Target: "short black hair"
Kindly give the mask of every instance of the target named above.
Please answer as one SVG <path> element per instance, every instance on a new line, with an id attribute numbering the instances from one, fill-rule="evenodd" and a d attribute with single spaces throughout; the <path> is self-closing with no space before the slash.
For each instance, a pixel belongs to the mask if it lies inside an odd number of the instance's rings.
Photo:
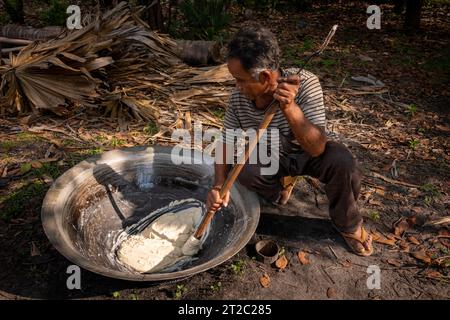
<path id="1" fill-rule="evenodd" d="M 278 42 L 274 34 L 269 30 L 256 23 L 252 23 L 243 27 L 233 36 L 228 45 L 228 50 L 227 59 L 235 58 L 239 59 L 242 65 L 247 71 L 251 72 L 256 69 L 265 69 L 278 70 L 279 66 L 280 52 Z"/>

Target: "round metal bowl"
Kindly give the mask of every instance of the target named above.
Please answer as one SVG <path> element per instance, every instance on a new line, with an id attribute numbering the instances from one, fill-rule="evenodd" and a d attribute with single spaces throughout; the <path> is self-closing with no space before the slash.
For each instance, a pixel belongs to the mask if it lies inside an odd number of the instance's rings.
<path id="1" fill-rule="evenodd" d="M 114 236 L 128 226 L 133 224 L 151 212 L 176 200 L 191 198 L 203 201 L 213 181 L 214 171 L 212 159 L 197 151 L 189 151 L 193 164 L 173 164 L 171 155 L 173 148 L 158 146 L 128 148 L 110 151 L 83 161 L 66 172 L 56 180 L 45 196 L 41 213 L 43 227 L 48 238 L 55 248 L 70 261 L 87 270 L 112 278 L 135 281 L 161 281 L 185 278 L 207 270 L 224 262 L 240 251 L 249 241 L 256 230 L 260 213 L 259 201 L 255 193 L 250 192 L 236 182 L 231 191 L 231 202 L 227 208 L 217 212 L 210 225 L 209 233 L 197 258 L 175 271 L 143 274 L 126 269 L 111 258 L 113 254 Z M 181 156 L 177 155 L 173 159 L 180 160 Z"/>

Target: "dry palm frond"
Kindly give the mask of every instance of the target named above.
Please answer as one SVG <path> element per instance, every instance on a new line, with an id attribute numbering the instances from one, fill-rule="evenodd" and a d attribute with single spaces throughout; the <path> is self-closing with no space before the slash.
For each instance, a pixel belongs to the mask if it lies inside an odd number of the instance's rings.
<path id="1" fill-rule="evenodd" d="M 90 18 L 91 23 L 79 30 L 64 33 L 49 41 L 32 43 L 23 49 L 16 55 L 11 54 L 4 67 L 0 65 L 0 74 L 2 78 L 1 89 L 9 106 L 21 112 L 49 110 L 58 114 L 70 113 L 70 106 L 81 105 L 100 108 L 106 115 L 113 117 L 131 117 L 146 121 L 150 120 L 156 123 L 160 130 L 157 136 L 162 138 L 183 123 L 182 115 L 189 111 L 193 120 L 202 119 L 216 127 L 221 125 L 208 115 L 210 109 L 219 108 L 226 108 L 233 81 L 225 65 L 215 67 L 193 68 L 183 64 L 176 54 L 176 42 L 168 37 L 150 30 L 147 25 L 138 18 L 138 12 L 132 11 L 126 2 L 123 2 L 100 17 Z"/>
<path id="2" fill-rule="evenodd" d="M 171 52 L 170 47 L 172 43 L 167 39 L 146 30 L 135 21 L 126 3 L 122 3 L 107 13 L 100 19 L 81 29 L 44 43 L 34 43 L 29 45 L 16 56 L 11 55 L 9 68 L 5 73 L 2 80 L 2 87 L 10 104 L 16 106 L 19 111 L 25 111 L 28 107 L 35 111 L 44 109 L 48 109 L 58 114 L 62 114 L 66 110 L 67 102 L 80 102 L 86 105 L 98 105 L 98 86 L 109 79 L 102 79 L 102 73 L 94 71 L 103 70 L 114 63 L 114 54 L 118 54 L 119 59 L 128 53 L 120 49 L 124 46 L 137 52 L 140 46 L 149 48 L 148 58 L 152 58 L 152 64 L 156 67 L 168 66 L 175 57 Z"/>

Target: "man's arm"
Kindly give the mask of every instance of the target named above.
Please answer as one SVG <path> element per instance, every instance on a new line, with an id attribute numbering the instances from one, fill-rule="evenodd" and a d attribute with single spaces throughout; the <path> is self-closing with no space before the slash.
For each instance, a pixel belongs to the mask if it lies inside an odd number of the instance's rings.
<path id="1" fill-rule="evenodd" d="M 305 151 L 314 157 L 320 156 L 324 152 L 327 139 L 324 130 L 313 124 L 304 116 L 303 112 L 299 106 L 295 102 L 283 108 L 282 109 L 283 113 L 288 122 L 293 133 L 296 139 L 304 151 Z"/>
<path id="2" fill-rule="evenodd" d="M 216 156 L 215 167 L 215 174 L 214 187 L 221 187 L 224 182 L 226 179 L 229 170 L 229 166 L 226 163 L 226 144 L 222 142 L 218 142 L 217 149 L 221 149 L 222 151 L 222 159 L 218 159 L 218 156 Z"/>
<path id="3" fill-rule="evenodd" d="M 296 139 L 304 151 L 305 151 L 314 157 L 320 156 L 324 152 L 327 139 L 325 132 L 319 127 L 313 124 L 305 117 L 303 112 L 295 101 L 295 98 L 298 92 L 300 82 L 300 78 L 297 76 L 290 76 L 285 79 L 281 79 L 274 96 L 280 103 L 280 108 L 289 124 L 292 131 Z"/>

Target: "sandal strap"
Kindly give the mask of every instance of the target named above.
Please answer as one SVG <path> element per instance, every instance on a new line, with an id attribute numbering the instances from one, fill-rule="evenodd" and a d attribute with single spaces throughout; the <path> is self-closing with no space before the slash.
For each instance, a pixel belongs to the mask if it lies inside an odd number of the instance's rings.
<path id="1" fill-rule="evenodd" d="M 368 237 L 367 238 L 367 233 L 364 227 L 362 225 L 361 230 L 361 237 L 359 238 L 353 234 L 345 233 L 341 232 L 341 235 L 347 238 L 353 239 L 361 243 L 362 244 L 367 241 Z"/>

